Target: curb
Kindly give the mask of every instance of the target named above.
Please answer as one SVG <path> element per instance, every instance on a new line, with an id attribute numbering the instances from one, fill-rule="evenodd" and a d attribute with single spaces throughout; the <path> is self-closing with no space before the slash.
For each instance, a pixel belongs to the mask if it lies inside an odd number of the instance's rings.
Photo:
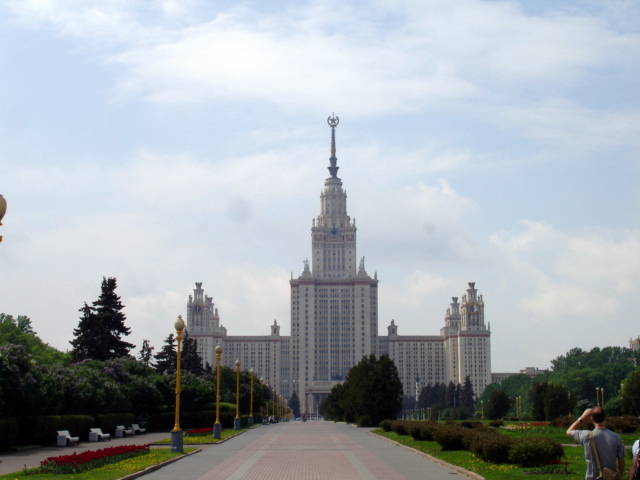
<path id="1" fill-rule="evenodd" d="M 119 480 L 132 480 L 152 472 L 157 470 L 165 466 L 202 451 L 201 449 L 197 449 L 194 451 L 175 458 L 168 460 L 159 464 L 148 467 L 138 472 L 120 478 Z"/>
<path id="2" fill-rule="evenodd" d="M 480 475 L 465 469 L 456 465 L 450 464 L 438 458 L 402 444 L 395 441 L 379 435 L 372 432 L 368 432 L 369 434 L 405 449 L 409 450 L 418 454 L 434 462 L 456 471 L 476 480 L 487 480 Z"/>

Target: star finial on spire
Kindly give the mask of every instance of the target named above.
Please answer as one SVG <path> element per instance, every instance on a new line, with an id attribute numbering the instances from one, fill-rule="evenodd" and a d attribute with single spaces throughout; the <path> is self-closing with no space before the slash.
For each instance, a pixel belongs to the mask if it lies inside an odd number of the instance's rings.
<path id="1" fill-rule="evenodd" d="M 337 160 L 336 154 L 335 137 L 335 129 L 339 123 L 339 118 L 332 112 L 332 116 L 328 117 L 327 122 L 332 130 L 331 150 L 330 165 L 328 168 L 332 177 L 336 178 L 339 167 L 336 166 Z"/>

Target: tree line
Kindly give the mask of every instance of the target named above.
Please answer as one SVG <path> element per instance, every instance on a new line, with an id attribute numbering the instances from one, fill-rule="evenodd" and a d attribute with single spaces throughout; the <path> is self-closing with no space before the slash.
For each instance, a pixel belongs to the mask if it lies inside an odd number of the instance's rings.
<path id="1" fill-rule="evenodd" d="M 594 348 L 588 351 L 575 348 L 551 361 L 551 369 L 536 377 L 531 378 L 523 374 L 514 375 L 500 382 L 487 386 L 480 399 L 487 407 L 485 414 L 497 418 L 516 415 L 540 421 L 552 419 L 567 415 L 578 415 L 587 408 L 597 405 L 603 405 L 609 415 L 640 415 L 640 370 L 638 366 L 640 352 L 622 347 Z"/>
<path id="2" fill-rule="evenodd" d="M 103 278 L 100 297 L 90 305 L 84 302 L 78 326 L 73 332 L 72 349 L 67 353 L 62 353 L 44 342 L 37 336 L 28 317 L 0 314 L 0 416 L 118 413 L 151 413 L 172 411 L 175 403 L 176 339 L 172 333 L 168 336 L 159 352 L 153 356 L 153 348 L 146 339 L 136 357 L 130 353 L 135 346 L 122 339 L 131 333 L 125 323 L 124 306 L 116 293 L 117 283 L 115 278 Z M 197 350 L 197 341 L 184 332 L 181 359 L 181 403 L 183 411 L 213 410 L 215 403 L 216 370 L 209 365 L 203 365 Z M 223 402 L 236 403 L 236 372 L 233 368 L 221 367 L 221 398 Z M 254 380 L 254 414 L 265 408 L 272 397 L 272 389 Z M 240 410 L 247 413 L 250 409 L 250 373 L 245 371 L 240 374 Z"/>

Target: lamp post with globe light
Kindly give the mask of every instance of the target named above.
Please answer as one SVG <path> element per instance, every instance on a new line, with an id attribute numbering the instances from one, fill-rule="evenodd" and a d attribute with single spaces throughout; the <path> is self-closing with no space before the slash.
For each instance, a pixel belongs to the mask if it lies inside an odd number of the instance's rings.
<path id="1" fill-rule="evenodd" d="M 214 425 L 213 435 L 214 439 L 221 439 L 220 407 L 220 383 L 221 367 L 220 365 L 223 348 L 218 344 L 215 349 L 216 355 L 217 366 L 216 375 L 216 419 Z"/>
<path id="2" fill-rule="evenodd" d="M 183 453 L 183 432 L 181 431 L 179 423 L 180 409 L 181 377 L 180 378 L 181 368 L 181 347 L 182 333 L 185 327 L 185 323 L 180 314 L 174 324 L 177 335 L 177 354 L 176 363 L 175 412 L 175 424 L 173 429 L 171 432 L 171 452 Z"/>

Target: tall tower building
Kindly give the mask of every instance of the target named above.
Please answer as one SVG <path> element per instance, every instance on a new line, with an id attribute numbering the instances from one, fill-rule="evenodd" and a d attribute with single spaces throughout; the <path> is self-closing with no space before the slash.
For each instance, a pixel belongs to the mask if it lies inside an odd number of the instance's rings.
<path id="1" fill-rule="evenodd" d="M 320 213 L 312 222 L 311 233 L 312 265 L 305 259 L 302 275 L 290 281 L 291 293 L 291 381 L 297 391 L 305 411 L 316 411 L 317 406 L 330 391 L 332 387 L 343 380 L 350 368 L 364 356 L 377 352 L 376 342 L 378 323 L 377 315 L 378 279 L 367 274 L 363 257 L 357 263 L 356 226 L 347 213 L 347 194 L 338 175 L 336 151 L 335 131 L 339 121 L 338 117 L 333 116 L 328 118 L 331 134 L 330 176 L 324 181 L 324 188 L 320 195 Z"/>

